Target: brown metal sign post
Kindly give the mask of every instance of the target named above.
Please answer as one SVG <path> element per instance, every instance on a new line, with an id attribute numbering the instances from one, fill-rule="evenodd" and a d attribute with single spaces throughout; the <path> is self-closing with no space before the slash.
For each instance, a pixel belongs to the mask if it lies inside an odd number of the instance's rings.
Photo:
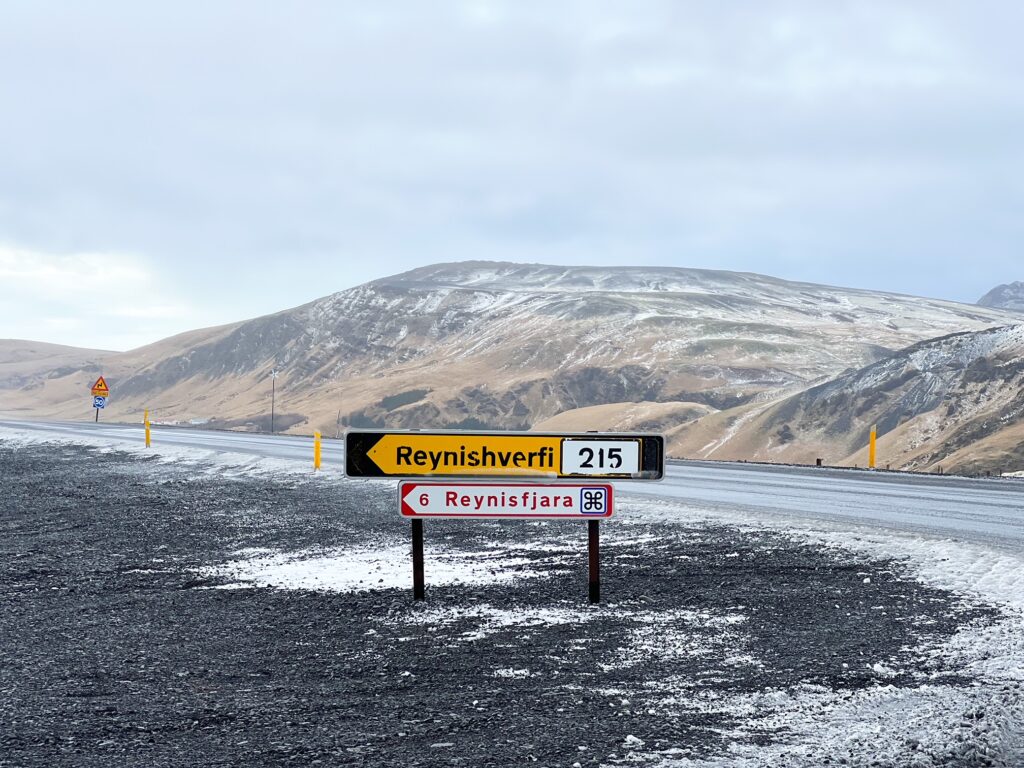
<path id="1" fill-rule="evenodd" d="M 600 575 L 599 528 L 600 524 L 598 520 L 589 520 L 588 525 L 588 595 L 590 603 L 595 604 L 600 603 Z M 414 600 L 421 601 L 425 599 L 425 581 L 423 543 L 423 519 L 415 518 L 411 521 L 413 568 L 413 582 Z"/>
<path id="2" fill-rule="evenodd" d="M 423 550 L 423 519 L 414 519 L 411 522 L 412 536 L 413 576 L 414 600 L 425 600 L 425 593 L 424 557 Z"/>

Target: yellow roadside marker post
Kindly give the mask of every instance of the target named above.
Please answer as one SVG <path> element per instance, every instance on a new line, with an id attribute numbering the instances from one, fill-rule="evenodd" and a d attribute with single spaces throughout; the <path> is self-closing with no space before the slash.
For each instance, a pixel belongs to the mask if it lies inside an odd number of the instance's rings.
<path id="1" fill-rule="evenodd" d="M 151 446 L 151 428 L 148 409 L 144 411 L 145 442 L 145 447 L 150 448 Z"/>
<path id="2" fill-rule="evenodd" d="M 877 425 L 872 425 L 870 433 L 869 458 L 869 468 L 874 469 L 876 468 L 877 447 Z"/>
<path id="3" fill-rule="evenodd" d="M 318 432 L 314 432 L 314 470 L 320 470 L 321 466 L 322 450 L 322 444 L 321 446 L 322 437 L 321 433 L 317 431 Z"/>

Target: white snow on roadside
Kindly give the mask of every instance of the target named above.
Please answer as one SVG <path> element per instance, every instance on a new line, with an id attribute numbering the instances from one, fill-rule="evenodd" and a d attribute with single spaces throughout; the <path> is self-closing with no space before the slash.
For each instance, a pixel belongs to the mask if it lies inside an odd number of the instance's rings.
<path id="1" fill-rule="evenodd" d="M 855 691 L 804 685 L 785 690 L 767 690 L 752 694 L 706 693 L 695 696 L 688 681 L 650 681 L 647 706 L 684 718 L 717 712 L 742 724 L 723 734 L 729 745 L 729 754 L 716 759 L 692 758 L 677 748 L 666 752 L 632 751 L 626 757 L 627 762 L 660 768 L 762 768 L 779 765 L 812 768 L 841 757 L 856 765 L 875 759 L 882 765 L 932 766 L 975 763 L 993 743 L 1003 750 L 1001 766 L 1024 765 L 1024 713 L 1019 692 L 1024 681 L 1024 554 L 920 534 L 887 531 L 824 520 L 759 516 L 739 511 L 710 510 L 673 501 L 620 499 L 620 521 L 726 525 L 749 531 L 768 530 L 834 550 L 875 559 L 895 559 L 923 583 L 998 607 L 1003 612 L 1001 618 L 964 627 L 940 647 L 920 650 L 922 654 L 975 680 L 971 686 L 930 683 L 924 674 L 918 687 L 875 686 Z M 758 746 L 753 737 L 773 733 L 772 743 Z M 875 671 L 888 670 L 884 660 L 865 663 Z"/>
<path id="2" fill-rule="evenodd" d="M 265 587 L 319 591 L 346 592 L 411 587 L 412 571 L 408 544 L 374 548 L 321 552 L 302 551 L 284 552 L 269 550 L 240 550 L 235 559 L 218 566 L 212 566 L 199 570 L 201 576 L 225 578 L 230 581 L 217 588 L 231 589 Z M 508 556 L 493 550 L 482 552 L 459 552 L 440 550 L 425 553 L 429 584 L 486 584 L 547 575 L 548 569 L 541 572 L 525 568 L 532 561 Z"/>
<path id="3" fill-rule="evenodd" d="M 266 457 L 250 454 L 192 447 L 163 443 L 147 448 L 136 439 L 110 437 L 108 432 L 94 437 L 68 434 L 57 431 L 17 429 L 0 425 L 0 438 L 9 446 L 15 447 L 38 444 L 49 444 L 67 446 L 87 446 L 102 454 L 121 453 L 152 460 L 155 465 L 183 465 L 198 476 L 226 478 L 302 476 L 307 478 L 314 475 L 323 480 L 344 480 L 343 476 L 329 472 L 316 473 L 312 467 L 312 447 L 308 463 L 292 459 Z"/>
<path id="4" fill-rule="evenodd" d="M 128 452 L 147 457 L 153 457 L 158 464 L 188 464 L 190 469 L 199 471 L 201 475 L 223 477 L 240 477 L 263 476 L 273 477 L 290 476 L 300 476 L 307 477 L 315 474 L 311 467 L 300 467 L 298 462 L 291 460 L 233 453 L 228 453 L 178 446 L 169 446 L 156 453 L 144 448 L 134 447 Z M 106 451 L 124 450 L 124 448 L 100 449 Z"/>

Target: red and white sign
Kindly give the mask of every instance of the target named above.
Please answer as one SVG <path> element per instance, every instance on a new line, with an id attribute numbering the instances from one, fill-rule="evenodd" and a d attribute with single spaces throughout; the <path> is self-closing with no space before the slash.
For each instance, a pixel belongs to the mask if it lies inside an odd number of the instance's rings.
<path id="1" fill-rule="evenodd" d="M 613 511 L 613 486 L 608 483 L 523 483 L 513 484 L 491 483 L 431 483 L 404 481 L 399 484 L 400 511 L 403 517 L 420 518 L 593 519 L 611 518 Z"/>

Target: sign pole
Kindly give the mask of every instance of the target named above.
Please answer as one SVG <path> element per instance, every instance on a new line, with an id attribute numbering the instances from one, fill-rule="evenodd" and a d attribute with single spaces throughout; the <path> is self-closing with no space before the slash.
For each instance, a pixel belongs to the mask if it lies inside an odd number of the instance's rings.
<path id="1" fill-rule="evenodd" d="M 98 423 L 99 410 L 101 409 L 94 407 L 95 415 L 95 420 L 94 418 L 95 423 Z"/>
<path id="2" fill-rule="evenodd" d="M 414 593 L 414 600 L 421 601 L 425 599 L 425 586 L 424 567 L 423 544 L 423 519 L 414 519 L 411 522 L 412 534 L 413 573 Z"/>
<path id="3" fill-rule="evenodd" d="M 599 603 L 600 597 L 599 568 L 599 520 L 590 520 L 588 523 L 588 549 L 589 571 L 589 602 L 594 604 Z"/>

